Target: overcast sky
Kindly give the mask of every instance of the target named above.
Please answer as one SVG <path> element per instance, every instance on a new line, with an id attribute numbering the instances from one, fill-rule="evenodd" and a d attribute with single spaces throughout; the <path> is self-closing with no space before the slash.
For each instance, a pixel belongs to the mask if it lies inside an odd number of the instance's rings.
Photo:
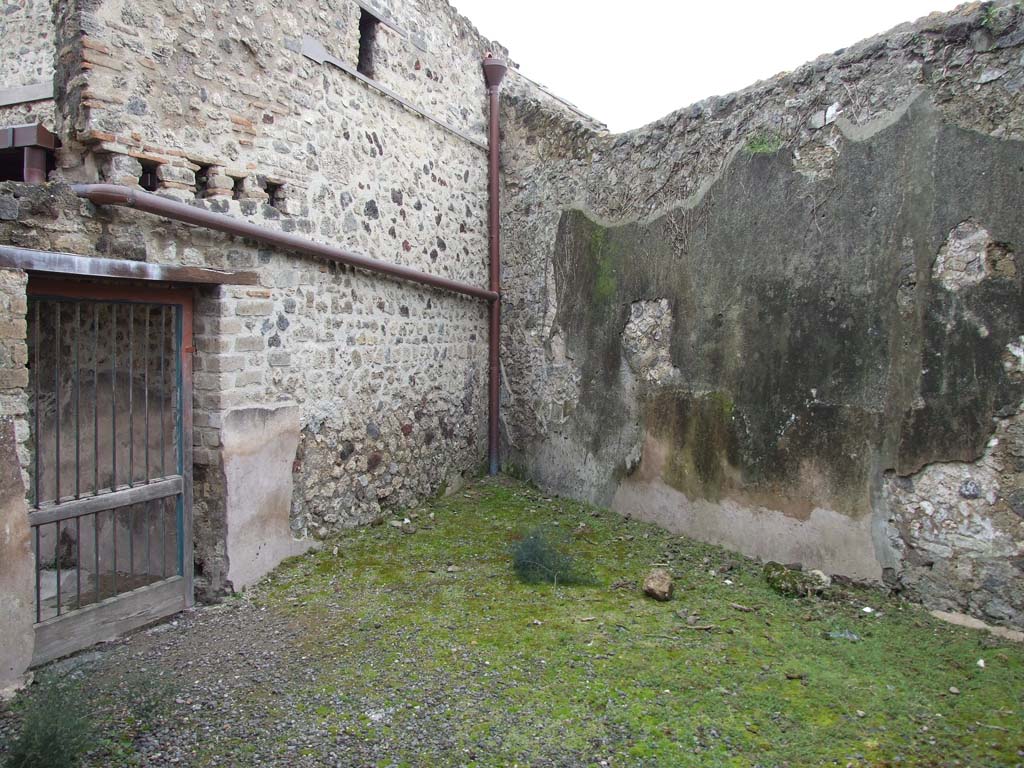
<path id="1" fill-rule="evenodd" d="M 702 0 L 637 0 L 616 3 L 582 0 L 450 0 L 486 36 L 507 46 L 524 74 L 540 82 L 618 132 L 635 128 L 706 97 L 731 92 L 897 25 L 959 4 L 954 0 Z"/>

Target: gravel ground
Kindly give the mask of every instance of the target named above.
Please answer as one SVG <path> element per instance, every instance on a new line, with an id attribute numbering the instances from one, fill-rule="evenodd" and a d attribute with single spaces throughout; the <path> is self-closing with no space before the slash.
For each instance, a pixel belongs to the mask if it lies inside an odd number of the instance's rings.
<path id="1" fill-rule="evenodd" d="M 51 665 L 42 675 L 80 681 L 102 717 L 101 736 L 106 744 L 88 755 L 84 766 L 380 766 L 408 764 L 395 758 L 399 752 L 421 755 L 420 765 L 473 763 L 480 755 L 471 748 L 458 757 L 448 718 L 470 712 L 486 698 L 500 695 L 501 684 L 489 669 L 420 675 L 408 685 L 338 693 L 333 684 L 318 685 L 323 669 L 332 665 L 332 655 L 313 657 L 301 639 L 309 635 L 301 624 L 271 608 L 259 605 L 256 599 L 237 598 L 220 605 L 198 607 L 150 629 Z M 385 665 L 397 639 L 379 624 L 354 628 L 366 641 L 364 648 L 379 648 L 379 658 L 363 657 L 360 662 L 370 668 Z M 0 756 L 19 728 L 18 718 L 10 709 L 0 709 Z M 579 765 L 587 762 L 581 755 L 568 755 L 528 758 L 530 765 Z M 326 727 L 323 716 L 328 709 L 333 726 Z M 404 710 L 400 722 L 393 717 L 397 710 Z"/>

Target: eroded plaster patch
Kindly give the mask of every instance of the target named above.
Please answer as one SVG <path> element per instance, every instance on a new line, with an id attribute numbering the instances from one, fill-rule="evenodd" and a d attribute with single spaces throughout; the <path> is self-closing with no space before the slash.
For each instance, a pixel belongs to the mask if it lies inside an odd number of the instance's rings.
<path id="1" fill-rule="evenodd" d="M 1016 270 L 1012 255 L 1006 247 L 994 241 L 990 234 L 983 226 L 972 220 L 966 220 L 954 227 L 939 251 L 932 270 L 933 275 L 948 290 L 957 291 L 978 283 L 993 274 L 1008 278 L 1015 278 Z"/>
<path id="2" fill-rule="evenodd" d="M 883 492 L 890 514 L 890 541 L 902 560 L 899 578 L 904 587 L 928 606 L 942 610 L 963 611 L 997 622 L 1019 626 L 1024 624 L 1024 519 L 1020 512 L 1022 491 L 1016 465 L 1024 454 L 1024 421 L 1020 410 L 1014 417 L 1001 419 L 981 458 L 974 462 L 946 462 L 930 464 L 917 473 L 903 477 L 891 474 L 886 477 Z"/>
<path id="3" fill-rule="evenodd" d="M 672 363 L 670 350 L 673 316 L 669 303 L 665 298 L 632 302 L 629 318 L 622 333 L 623 352 L 628 365 L 641 383 L 659 386 L 665 385 L 681 379 L 681 373 Z"/>

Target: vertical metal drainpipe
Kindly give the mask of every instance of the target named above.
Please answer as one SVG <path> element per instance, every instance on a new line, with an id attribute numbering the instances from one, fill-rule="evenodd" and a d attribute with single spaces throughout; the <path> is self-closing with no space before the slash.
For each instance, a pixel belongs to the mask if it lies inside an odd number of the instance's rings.
<path id="1" fill-rule="evenodd" d="M 500 163 L 499 158 L 500 134 L 500 86 L 508 67 L 504 62 L 487 53 L 483 61 L 483 68 L 489 96 L 489 128 L 488 143 L 489 165 L 489 290 L 498 294 L 496 298 L 490 300 L 489 353 L 489 424 L 488 437 L 489 475 L 497 475 L 499 470 L 500 338 L 501 291 L 500 286 L 500 219 L 499 196 Z"/>

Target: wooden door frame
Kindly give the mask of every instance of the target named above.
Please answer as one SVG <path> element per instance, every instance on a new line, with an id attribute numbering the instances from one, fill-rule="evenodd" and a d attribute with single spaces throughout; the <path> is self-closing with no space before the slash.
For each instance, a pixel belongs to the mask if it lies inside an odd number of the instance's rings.
<path id="1" fill-rule="evenodd" d="M 73 279 L 30 274 L 26 292 L 29 297 L 173 305 L 180 308 L 179 332 L 180 376 L 178 397 L 181 414 L 180 460 L 183 487 L 179 555 L 180 575 L 115 597 L 122 607 L 111 616 L 100 610 L 104 603 L 90 605 L 35 624 L 35 649 L 31 665 L 36 666 L 98 642 L 109 640 L 194 604 L 193 521 L 193 476 L 192 453 L 193 424 L 192 380 L 194 289 L 189 286 L 88 282 Z M 72 631 L 65 621 L 80 621 L 78 627 Z"/>

